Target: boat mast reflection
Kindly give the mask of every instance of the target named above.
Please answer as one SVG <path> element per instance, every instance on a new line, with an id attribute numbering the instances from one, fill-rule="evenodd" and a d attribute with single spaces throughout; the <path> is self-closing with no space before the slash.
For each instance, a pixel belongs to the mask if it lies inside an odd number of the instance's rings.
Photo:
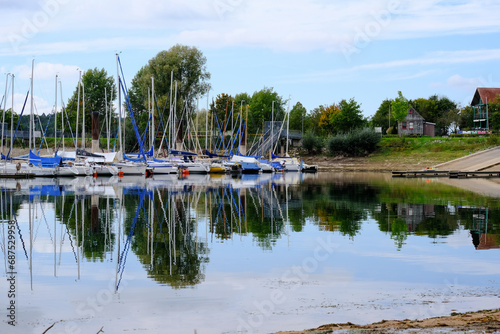
<path id="1" fill-rule="evenodd" d="M 14 220 L 21 246 L 17 250 L 26 260 L 32 289 L 34 278 L 42 276 L 60 277 L 72 273 L 78 281 L 87 273 L 83 262 L 108 262 L 113 264 L 115 293 L 119 291 L 127 272 L 131 257 L 138 260 L 149 277 L 159 283 L 176 288 L 184 288 L 197 285 L 205 279 L 206 269 L 214 243 L 223 243 L 237 239 L 248 241 L 264 250 L 272 250 L 280 239 L 289 238 L 291 233 L 303 231 L 306 225 L 310 224 L 327 233 L 339 233 L 341 237 L 355 238 L 367 220 L 375 220 L 379 229 L 393 239 L 397 249 L 403 248 L 409 235 L 444 238 L 460 228 L 470 230 L 476 249 L 493 248 L 498 247 L 498 224 L 491 223 L 499 214 L 497 209 L 478 206 L 459 206 L 397 201 L 405 196 L 402 190 L 341 181 L 326 183 L 291 173 L 268 175 L 251 175 L 235 178 L 228 176 L 214 178 L 207 175 L 183 178 L 170 175 L 150 178 L 98 178 L 43 180 L 35 179 L 23 181 L 1 180 L 0 205 L 3 238 L 4 264 L 6 272 L 5 223 Z M 49 273 L 46 268 L 34 268 L 47 259 L 47 254 L 51 254 L 52 269 Z"/>

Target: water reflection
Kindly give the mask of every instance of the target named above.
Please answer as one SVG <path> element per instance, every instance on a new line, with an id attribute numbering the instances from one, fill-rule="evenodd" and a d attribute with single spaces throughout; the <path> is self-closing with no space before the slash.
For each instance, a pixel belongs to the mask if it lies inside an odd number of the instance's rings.
<path id="1" fill-rule="evenodd" d="M 63 267 L 79 280 L 81 262 L 105 262 L 115 264 L 115 289 L 119 290 L 123 278 L 127 271 L 127 260 L 132 256 L 138 260 L 150 279 L 177 289 L 195 286 L 204 281 L 213 245 L 251 236 L 256 246 L 263 251 L 272 251 L 280 238 L 286 238 L 292 233 L 303 233 L 309 225 L 324 233 L 336 233 L 354 241 L 367 222 L 375 221 L 380 231 L 393 240 L 396 251 L 404 248 L 410 235 L 430 238 L 438 243 L 458 230 L 470 230 L 471 246 L 478 250 L 500 248 L 500 213 L 498 200 L 439 184 L 387 180 L 380 177 L 368 179 L 354 177 L 289 174 L 234 177 L 190 176 L 186 178 L 165 176 L 148 179 L 136 178 L 33 180 L 21 181 L 1 180 L 1 212 L 3 225 L 12 220 L 16 221 L 17 236 L 22 246 L 21 254 L 29 263 L 29 271 L 44 275 L 48 273 L 37 269 L 39 258 L 46 265 L 53 260 L 53 276 Z M 5 255 L 5 232 L 2 246 Z M 72 256 L 61 257 L 64 252 Z"/>

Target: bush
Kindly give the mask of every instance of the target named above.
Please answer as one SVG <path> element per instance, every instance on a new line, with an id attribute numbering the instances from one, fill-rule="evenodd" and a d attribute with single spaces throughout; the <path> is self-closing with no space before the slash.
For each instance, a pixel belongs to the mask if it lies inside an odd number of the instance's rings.
<path id="1" fill-rule="evenodd" d="M 487 145 L 492 146 L 497 146 L 499 141 L 499 140 L 498 136 L 494 134 L 490 134 L 486 141 Z"/>
<path id="2" fill-rule="evenodd" d="M 380 134 L 376 133 L 373 129 L 366 129 L 350 131 L 348 134 L 335 136 L 328 139 L 328 150 L 331 155 L 362 156 L 365 156 L 375 151 L 380 140 L 381 139 Z"/>
<path id="3" fill-rule="evenodd" d="M 335 135 L 337 136 L 329 137 L 327 140 L 327 148 L 330 155 L 345 155 L 348 150 L 348 143 L 346 139 L 345 135 Z"/>
<path id="4" fill-rule="evenodd" d="M 323 139 L 314 135 L 312 132 L 307 132 L 304 136 L 302 140 L 302 144 L 303 148 L 307 151 L 308 154 L 319 153 L 323 150 L 324 144 Z"/>

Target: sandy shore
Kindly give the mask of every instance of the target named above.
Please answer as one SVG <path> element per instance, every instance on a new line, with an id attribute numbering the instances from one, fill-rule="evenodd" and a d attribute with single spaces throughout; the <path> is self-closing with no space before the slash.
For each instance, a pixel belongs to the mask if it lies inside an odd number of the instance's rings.
<path id="1" fill-rule="evenodd" d="M 318 334 L 342 332 L 345 333 L 363 332 L 370 333 L 391 333 L 405 331 L 412 333 L 441 333 L 456 332 L 479 333 L 496 333 L 500 332 L 500 308 L 493 310 L 486 310 L 474 312 L 454 314 L 444 317 L 438 317 L 421 320 L 402 320 L 398 321 L 394 320 L 390 321 L 384 320 L 376 323 L 365 325 L 356 325 L 351 323 L 331 324 L 321 326 L 315 329 L 311 329 L 302 331 L 295 331 L 279 332 L 275 334 Z"/>

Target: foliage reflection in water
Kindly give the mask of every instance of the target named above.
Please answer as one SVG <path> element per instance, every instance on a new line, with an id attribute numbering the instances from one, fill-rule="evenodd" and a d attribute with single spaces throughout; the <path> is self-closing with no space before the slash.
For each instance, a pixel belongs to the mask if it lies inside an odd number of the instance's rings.
<path id="1" fill-rule="evenodd" d="M 156 282 L 178 291 L 203 285 L 205 281 L 211 282 L 223 272 L 236 276 L 255 271 L 254 255 L 262 268 L 278 268 L 284 265 L 297 266 L 313 248 L 310 237 L 336 236 L 336 242 L 344 248 L 338 253 L 362 251 L 367 245 L 375 249 L 390 240 L 394 255 L 381 255 L 381 267 L 395 264 L 383 259 L 423 245 L 417 238 L 425 238 L 440 251 L 448 236 L 469 232 L 470 252 L 500 248 L 500 213 L 498 200 L 444 185 L 434 180 L 392 180 L 384 176 L 354 174 L 316 175 L 286 174 L 229 177 L 191 176 L 184 178 L 169 176 L 147 179 L 137 178 L 34 180 L 22 181 L 2 180 L 1 205 L 3 228 L 10 221 L 16 221 L 19 289 L 37 291 L 37 286 L 44 287 L 60 284 L 63 293 L 81 285 L 86 275 L 96 275 L 99 270 L 113 270 L 112 292 L 118 296 L 127 277 L 140 277 L 142 271 L 150 282 Z M 276 321 L 271 314 L 266 325 L 250 326 L 243 315 L 253 313 L 247 307 L 241 306 L 238 323 L 222 322 L 220 330 L 241 327 L 259 332 L 274 329 L 286 329 L 281 316 Z M 343 265 L 336 254 L 339 264 L 326 262 L 322 271 L 352 269 L 357 280 L 369 280 L 371 273 L 356 274 L 364 270 L 366 258 L 356 258 L 360 263 Z M 488 257 L 474 256 L 488 265 L 499 264 Z M 311 315 L 303 324 L 319 325 Z M 400 282 L 409 276 L 402 271 L 397 275 Z M 235 256 L 241 256 L 241 263 L 230 262 Z M 56 278 L 68 278 L 75 281 L 62 283 Z M 2 248 L 7 259 L 5 233 Z M 238 303 L 227 296 L 226 304 Z M 290 252 L 288 257 L 282 258 L 282 252 Z M 382 279 L 387 280 L 387 276 L 376 274 Z M 96 277 L 91 283 L 100 284 Z M 434 271 L 429 277 L 438 277 Z M 330 321 L 326 313 L 324 322 Z M 297 262 L 291 257 L 298 255 Z"/>

